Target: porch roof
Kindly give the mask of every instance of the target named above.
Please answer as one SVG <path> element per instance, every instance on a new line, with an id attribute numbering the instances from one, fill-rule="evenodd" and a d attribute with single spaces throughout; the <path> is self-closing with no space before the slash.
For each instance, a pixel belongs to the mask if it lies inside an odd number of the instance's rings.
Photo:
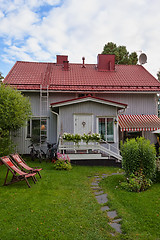
<path id="1" fill-rule="evenodd" d="M 159 119 L 157 115 L 119 115 L 118 118 L 118 120 L 121 132 L 122 131 L 153 131 L 159 129 L 160 129 L 160 117 Z"/>
<path id="2" fill-rule="evenodd" d="M 127 104 L 117 102 L 109 100 L 108 100 L 101 98 L 95 97 L 88 95 L 90 96 L 87 96 L 71 99 L 63 101 L 52 103 L 50 104 L 52 108 L 55 108 L 68 105 L 80 103 L 85 102 L 90 102 L 88 101 L 99 103 L 108 105 L 116 107 L 119 109 L 125 109 L 127 106 Z"/>

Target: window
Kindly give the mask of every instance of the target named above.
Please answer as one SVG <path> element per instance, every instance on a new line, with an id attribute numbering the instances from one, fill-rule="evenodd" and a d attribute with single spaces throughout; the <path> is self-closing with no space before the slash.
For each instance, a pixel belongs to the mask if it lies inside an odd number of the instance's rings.
<path id="1" fill-rule="evenodd" d="M 102 139 L 108 142 L 114 142 L 114 126 L 113 122 L 114 124 L 113 118 L 98 118 L 98 131 L 101 136 Z"/>
<path id="2" fill-rule="evenodd" d="M 92 96 L 94 95 L 89 93 L 87 94 L 78 94 L 78 97 L 84 97 L 88 96 Z"/>
<path id="3" fill-rule="evenodd" d="M 38 143 L 40 142 L 40 133 L 41 135 L 41 141 L 43 137 L 45 140 L 47 136 L 47 121 L 46 119 L 42 119 L 41 122 L 39 118 L 36 119 L 32 119 L 28 121 L 27 126 L 27 138 L 31 138 L 33 142 Z M 41 129 L 40 127 L 41 124 Z"/>
<path id="4" fill-rule="evenodd" d="M 32 119 L 28 121 L 27 128 L 27 138 L 32 138 L 33 140 L 34 141 L 35 141 L 39 142 L 40 140 L 40 119 Z"/>

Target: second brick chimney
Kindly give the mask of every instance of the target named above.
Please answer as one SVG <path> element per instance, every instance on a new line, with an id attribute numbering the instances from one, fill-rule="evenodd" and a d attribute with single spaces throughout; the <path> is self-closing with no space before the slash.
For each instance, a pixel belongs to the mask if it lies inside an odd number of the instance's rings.
<path id="1" fill-rule="evenodd" d="M 65 61 L 68 61 L 68 56 L 66 55 L 58 55 L 56 56 L 57 58 L 57 63 L 55 64 L 59 65 L 63 65 L 64 60 Z"/>
<path id="2" fill-rule="evenodd" d="M 115 69 L 115 55 L 107 54 L 98 54 L 97 60 L 99 61 L 97 63 L 98 71 L 114 71 Z"/>

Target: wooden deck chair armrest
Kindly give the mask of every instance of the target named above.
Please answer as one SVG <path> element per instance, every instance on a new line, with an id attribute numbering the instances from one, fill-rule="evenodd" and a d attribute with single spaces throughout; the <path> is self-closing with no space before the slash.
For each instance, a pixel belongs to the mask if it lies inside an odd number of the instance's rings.
<path id="1" fill-rule="evenodd" d="M 34 169 L 39 169 L 44 170 L 40 167 L 31 167 Z"/>
<path id="2" fill-rule="evenodd" d="M 24 176 L 28 178 L 28 177 L 32 177 L 36 175 L 36 173 L 29 173 L 25 175 Z"/>

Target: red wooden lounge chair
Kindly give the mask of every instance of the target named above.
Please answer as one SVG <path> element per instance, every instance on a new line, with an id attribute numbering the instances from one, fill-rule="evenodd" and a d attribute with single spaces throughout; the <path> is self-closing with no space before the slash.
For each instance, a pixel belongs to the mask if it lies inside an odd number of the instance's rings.
<path id="1" fill-rule="evenodd" d="M 39 168 L 33 168 L 29 167 L 26 163 L 18 153 L 16 153 L 14 154 L 9 155 L 13 158 L 12 159 L 17 163 L 15 164 L 19 164 L 17 165 L 23 170 L 21 171 L 26 171 L 26 170 L 30 172 L 28 173 L 38 173 L 41 179 L 40 170 L 41 172 L 42 168 L 37 169 Z"/>
<path id="2" fill-rule="evenodd" d="M 0 160 L 3 164 L 5 164 L 8 169 L 7 168 L 7 172 L 4 183 L 5 186 L 10 184 L 24 180 L 25 180 L 29 188 L 30 187 L 31 187 L 28 181 L 28 179 L 30 176 L 33 180 L 35 184 L 36 180 L 35 176 L 37 174 L 35 173 L 26 173 L 22 171 L 14 164 L 12 162 L 9 156 L 3 156 L 5 157 L 1 157 Z M 13 175 L 11 181 L 7 183 L 7 179 L 9 172 L 10 171 Z"/>

